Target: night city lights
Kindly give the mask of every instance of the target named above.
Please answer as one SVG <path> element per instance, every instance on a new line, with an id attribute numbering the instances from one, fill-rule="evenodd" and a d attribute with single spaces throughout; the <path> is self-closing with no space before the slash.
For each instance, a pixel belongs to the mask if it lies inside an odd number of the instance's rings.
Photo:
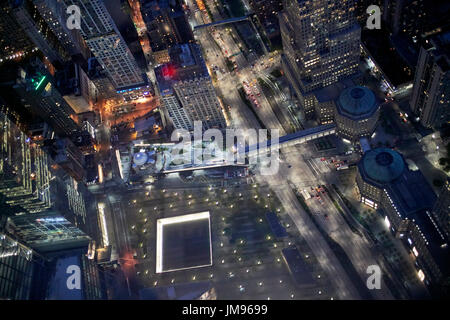
<path id="1" fill-rule="evenodd" d="M 13 305 L 12 309 L 31 312 L 53 300 L 109 300 L 108 307 L 94 306 L 98 312 L 115 311 L 116 300 L 146 300 L 145 310 L 174 319 L 226 318 L 230 317 L 280 319 L 290 307 L 296 314 L 317 299 L 328 307 L 311 305 L 311 313 L 336 311 L 343 305 L 330 300 L 353 300 L 343 308 L 347 317 L 354 305 L 387 312 L 385 308 L 364 307 L 365 300 L 429 300 L 447 300 L 450 296 L 450 8 L 449 0 L 3 0 L 0 5 L 0 303 L 5 305 L 40 300 L 30 308 Z M 140 306 L 120 306 L 130 317 Z M 160 304 L 154 300 L 172 300 Z"/>

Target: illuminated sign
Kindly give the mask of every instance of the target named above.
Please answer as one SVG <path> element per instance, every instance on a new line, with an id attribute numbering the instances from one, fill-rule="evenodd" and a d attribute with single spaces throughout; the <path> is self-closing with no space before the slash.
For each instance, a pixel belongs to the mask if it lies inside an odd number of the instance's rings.
<path id="1" fill-rule="evenodd" d="M 42 84 L 46 78 L 46 76 L 43 76 L 37 83 L 35 86 L 35 90 L 38 90 L 39 88 Z"/>
<path id="2" fill-rule="evenodd" d="M 52 84 L 51 86 L 51 82 L 48 82 L 44 89 L 46 92 L 49 92 L 51 88 Z"/>
<path id="3" fill-rule="evenodd" d="M 36 219 L 37 222 L 48 223 L 65 222 L 66 220 L 65 218 L 61 217 L 57 217 L 55 218 L 42 218 Z"/>

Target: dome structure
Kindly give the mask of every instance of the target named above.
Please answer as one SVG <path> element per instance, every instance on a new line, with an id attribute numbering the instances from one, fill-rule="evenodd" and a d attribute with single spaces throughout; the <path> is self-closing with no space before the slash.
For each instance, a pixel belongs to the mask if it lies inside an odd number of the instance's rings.
<path id="1" fill-rule="evenodd" d="M 346 89 L 341 93 L 335 104 L 334 118 L 337 128 L 337 134 L 343 138 L 355 142 L 359 141 L 363 137 L 370 137 L 376 129 L 380 112 L 379 104 L 373 92 L 368 88 L 361 86 L 354 86 Z"/>
<path id="2" fill-rule="evenodd" d="M 338 112 L 341 114 L 352 119 L 358 119 L 366 117 L 370 117 L 378 108 L 378 104 L 374 94 L 371 90 L 366 87 L 360 86 L 356 86 L 345 89 L 340 95 L 337 104 Z"/>
<path id="3" fill-rule="evenodd" d="M 402 175 L 405 169 L 405 162 L 402 156 L 397 152 L 391 149 L 385 148 L 378 148 L 369 151 L 365 153 L 362 159 L 362 168 L 364 171 L 366 177 L 372 180 L 381 184 L 389 183 L 393 181 Z"/>
<path id="4" fill-rule="evenodd" d="M 148 158 L 148 156 L 146 152 L 139 152 L 135 154 L 134 153 L 133 160 L 134 164 L 138 165 L 136 166 L 141 166 L 145 164 L 147 162 Z"/>

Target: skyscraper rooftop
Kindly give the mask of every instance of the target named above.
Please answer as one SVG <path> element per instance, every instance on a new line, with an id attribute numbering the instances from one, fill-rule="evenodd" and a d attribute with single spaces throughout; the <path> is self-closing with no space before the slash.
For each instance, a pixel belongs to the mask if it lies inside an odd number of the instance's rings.
<path id="1" fill-rule="evenodd" d="M 155 71 L 157 81 L 162 95 L 169 94 L 171 93 L 171 89 L 174 84 L 180 81 L 187 81 L 202 77 L 210 77 L 199 47 L 197 44 L 180 44 L 182 45 L 177 45 L 169 49 L 170 62 L 156 68 Z"/>

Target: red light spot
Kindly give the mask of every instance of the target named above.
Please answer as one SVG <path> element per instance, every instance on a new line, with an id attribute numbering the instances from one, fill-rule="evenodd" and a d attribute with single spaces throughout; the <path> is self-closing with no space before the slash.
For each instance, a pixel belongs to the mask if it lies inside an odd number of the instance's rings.
<path id="1" fill-rule="evenodd" d="M 166 64 L 162 69 L 162 75 L 166 78 L 172 78 L 175 74 L 176 70 L 174 66 L 170 64 Z"/>

